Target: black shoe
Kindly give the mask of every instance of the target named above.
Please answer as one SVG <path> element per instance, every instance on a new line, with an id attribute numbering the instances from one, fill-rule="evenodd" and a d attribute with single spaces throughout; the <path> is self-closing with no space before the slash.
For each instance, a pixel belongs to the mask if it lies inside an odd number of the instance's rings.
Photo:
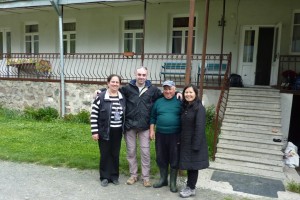
<path id="1" fill-rule="evenodd" d="M 101 182 L 101 186 L 105 187 L 108 186 L 108 180 L 107 179 L 103 179 Z"/>
<path id="2" fill-rule="evenodd" d="M 115 185 L 119 185 L 121 183 L 117 180 L 112 180 L 112 183 Z"/>

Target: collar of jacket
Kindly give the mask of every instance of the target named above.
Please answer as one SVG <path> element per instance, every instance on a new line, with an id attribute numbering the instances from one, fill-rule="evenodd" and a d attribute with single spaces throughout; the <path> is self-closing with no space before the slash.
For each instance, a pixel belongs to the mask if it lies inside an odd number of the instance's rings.
<path id="1" fill-rule="evenodd" d="M 107 89 L 105 92 L 104 100 L 110 100 L 109 93 Z M 119 99 L 123 99 L 123 95 L 118 91 L 118 97 Z"/>
<path id="2" fill-rule="evenodd" d="M 149 88 L 151 85 L 152 85 L 150 80 L 146 80 L 145 83 L 145 87 Z M 135 87 L 137 87 L 136 84 L 136 79 L 132 80 L 131 80 L 129 84 Z"/>

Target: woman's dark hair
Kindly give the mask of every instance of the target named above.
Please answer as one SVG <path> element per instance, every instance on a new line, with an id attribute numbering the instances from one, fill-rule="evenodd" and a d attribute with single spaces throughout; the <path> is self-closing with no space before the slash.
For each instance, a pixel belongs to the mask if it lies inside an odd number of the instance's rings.
<path id="1" fill-rule="evenodd" d="M 185 108 L 189 106 L 189 105 L 193 106 L 194 109 L 196 109 L 200 106 L 197 105 L 202 104 L 200 99 L 199 96 L 198 88 L 194 85 L 192 84 L 188 84 L 188 85 L 184 87 L 182 94 L 183 98 L 183 108 Z M 185 98 L 184 94 L 186 90 L 187 89 L 191 87 L 192 88 L 196 95 L 195 94 L 195 98 L 193 102 L 191 103 L 193 104 L 189 104 L 189 103 Z"/>
<path id="2" fill-rule="evenodd" d="M 107 83 L 110 82 L 113 77 L 118 77 L 120 83 L 121 85 L 121 77 L 119 75 L 115 74 L 110 74 L 112 75 L 109 75 L 107 79 Z"/>

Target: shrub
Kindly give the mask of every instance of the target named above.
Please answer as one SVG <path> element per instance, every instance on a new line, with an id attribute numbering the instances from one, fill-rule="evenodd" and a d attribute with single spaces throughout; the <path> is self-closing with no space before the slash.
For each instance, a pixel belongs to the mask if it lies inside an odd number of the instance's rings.
<path id="1" fill-rule="evenodd" d="M 42 108 L 36 109 L 32 107 L 26 107 L 24 110 L 25 117 L 28 118 L 36 120 L 50 121 L 58 118 L 59 116 L 59 114 L 57 110 L 53 108 L 49 107 Z"/>
<path id="2" fill-rule="evenodd" d="M 87 110 L 83 110 L 81 111 L 77 114 L 73 115 L 75 114 L 68 114 L 64 116 L 64 120 L 69 122 L 82 123 L 89 124 L 90 122 L 90 112 L 86 111 Z"/>
<path id="3" fill-rule="evenodd" d="M 292 191 L 290 192 L 300 193 L 300 183 L 297 183 L 294 181 L 290 182 L 287 184 L 287 190 Z"/>
<path id="4" fill-rule="evenodd" d="M 212 104 L 210 107 L 209 105 L 206 109 L 206 126 L 209 126 L 213 124 L 215 116 L 215 108 Z"/>

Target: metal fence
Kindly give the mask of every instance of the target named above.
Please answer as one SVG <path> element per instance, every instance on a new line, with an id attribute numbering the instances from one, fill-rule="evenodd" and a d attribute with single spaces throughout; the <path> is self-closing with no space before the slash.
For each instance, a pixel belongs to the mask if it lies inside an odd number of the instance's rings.
<path id="1" fill-rule="evenodd" d="M 83 53 L 81 54 L 68 54 L 63 56 L 64 64 L 64 76 L 66 82 L 82 82 L 86 83 L 105 82 L 107 77 L 111 74 L 117 74 L 121 75 L 123 84 L 135 78 L 134 74 L 136 69 L 142 65 L 142 55 L 137 54 L 131 55 L 127 55 L 124 53 Z M 0 79 L 28 80 L 37 81 L 59 81 L 61 77 L 60 74 L 60 54 L 56 53 L 27 54 L 21 53 L 12 53 L 10 54 L 4 54 L 0 55 Z M 148 78 L 153 84 L 158 84 L 167 79 L 174 80 L 178 86 L 184 86 L 185 77 L 186 55 L 180 54 L 144 54 L 143 65 L 148 68 Z M 206 54 L 204 81 L 204 86 L 209 87 L 220 87 L 220 80 L 224 80 L 224 69 L 219 68 L 221 58 L 221 54 Z M 200 80 L 201 64 L 202 54 L 194 54 L 192 57 L 191 83 L 198 84 Z M 231 54 L 223 54 L 222 59 L 222 65 L 230 69 Z"/>

